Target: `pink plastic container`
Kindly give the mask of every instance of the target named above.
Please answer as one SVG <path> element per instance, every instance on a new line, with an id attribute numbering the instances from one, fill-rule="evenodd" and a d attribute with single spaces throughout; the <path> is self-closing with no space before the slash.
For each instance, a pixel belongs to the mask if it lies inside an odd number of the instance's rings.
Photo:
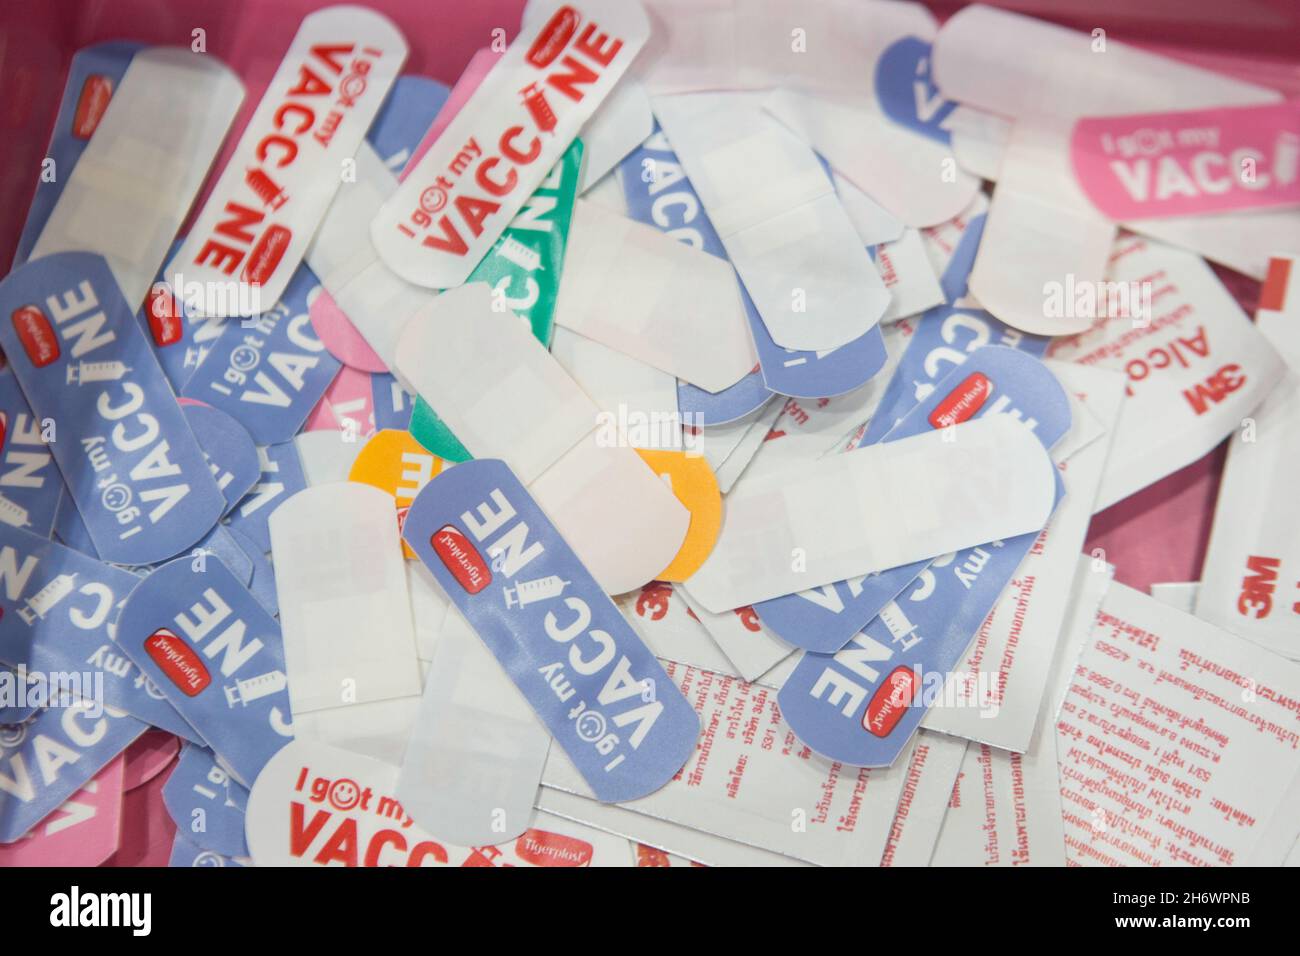
<path id="1" fill-rule="evenodd" d="M 305 14 L 331 4 L 326 0 L 5 0 L 0 6 L 0 133 L 0 210 L 0 261 L 7 270 L 32 196 L 72 54 L 84 46 L 113 39 L 190 46 L 195 29 L 205 30 L 206 50 L 237 71 L 248 89 L 243 109 L 226 143 L 230 150 Z M 993 5 L 1049 19 L 1085 31 L 1103 27 L 1111 39 L 1126 41 L 1279 89 L 1290 97 L 1300 97 L 1300 5 L 1291 0 L 1252 0 L 1248 3 L 1194 0 L 991 0 Z M 1215 452 L 1094 518 L 1087 549 L 1102 549 L 1123 583 L 1145 590 L 1151 582 L 1195 581 L 1199 578 L 1225 450 L 1221 445 Z M 493 29 L 502 28 L 510 38 L 516 33 L 524 0 L 352 0 L 383 12 L 399 25 L 412 49 L 405 69 L 452 84 L 476 50 L 491 43 Z M 121 848 L 109 865 L 165 865 L 173 831 L 158 795 L 164 774 L 125 795 Z M 1248 311 L 1253 313 L 1259 284 L 1233 273 L 1219 272 Z M 937 0 L 929 4 L 942 19 L 966 4 Z"/>

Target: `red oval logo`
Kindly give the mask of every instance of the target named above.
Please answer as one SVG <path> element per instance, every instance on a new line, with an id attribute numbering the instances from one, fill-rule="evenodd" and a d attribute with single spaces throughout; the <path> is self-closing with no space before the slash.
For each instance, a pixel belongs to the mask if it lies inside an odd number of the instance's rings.
<path id="1" fill-rule="evenodd" d="M 180 312 L 172 292 L 164 285 L 158 284 L 150 289 L 147 305 L 149 324 L 152 336 L 157 346 L 164 347 L 180 341 L 183 329 Z"/>
<path id="2" fill-rule="evenodd" d="M 555 867 L 584 867 L 590 865 L 593 853 L 591 844 L 576 838 L 531 828 L 517 839 L 515 849 L 521 859 L 536 866 Z"/>
<path id="3" fill-rule="evenodd" d="M 464 589 L 471 594 L 477 594 L 491 582 L 492 576 L 490 569 L 476 548 L 460 530 L 451 525 L 446 525 L 431 536 L 430 543 L 435 553 Z"/>
<path id="4" fill-rule="evenodd" d="M 243 281 L 253 285 L 263 284 L 272 276 L 279 264 L 289 244 L 292 234 L 288 227 L 281 225 L 273 225 L 266 230 L 250 252 L 242 274 Z"/>
<path id="5" fill-rule="evenodd" d="M 60 348 L 57 336 L 49 320 L 37 306 L 29 305 L 15 310 L 11 316 L 12 324 L 27 355 L 34 366 L 38 368 L 47 366 L 60 358 Z"/>
<path id="6" fill-rule="evenodd" d="M 571 6 L 565 6 L 557 10 L 550 20 L 541 31 L 526 55 L 526 59 L 529 64 L 540 69 L 545 68 L 556 59 L 574 35 L 581 20 L 581 14 Z"/>
<path id="7" fill-rule="evenodd" d="M 87 77 L 83 84 L 74 115 L 71 132 L 74 137 L 85 140 L 89 139 L 97 127 L 111 100 L 113 90 L 111 77 L 94 74 Z"/>
<path id="8" fill-rule="evenodd" d="M 887 737 L 898 723 L 915 698 L 917 690 L 917 678 L 915 672 L 905 665 L 898 667 L 888 675 L 872 697 L 863 718 L 863 726 L 869 733 L 881 738 Z"/>
<path id="9" fill-rule="evenodd" d="M 147 653 L 170 681 L 189 697 L 196 696 L 210 685 L 211 677 L 208 669 L 195 650 L 184 640 L 166 628 L 159 628 L 147 639 L 144 646 Z"/>
<path id="10" fill-rule="evenodd" d="M 928 420 L 932 428 L 942 428 L 967 421 L 979 411 L 993 391 L 993 384 L 983 373 L 975 372 L 962 381 L 931 413 Z"/>

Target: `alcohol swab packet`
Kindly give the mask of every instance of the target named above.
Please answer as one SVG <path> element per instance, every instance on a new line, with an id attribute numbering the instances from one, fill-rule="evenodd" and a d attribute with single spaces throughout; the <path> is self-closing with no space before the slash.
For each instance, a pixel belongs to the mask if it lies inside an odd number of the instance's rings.
<path id="1" fill-rule="evenodd" d="M 538 805 L 581 821 L 656 842 L 663 836 L 679 841 L 668 846 L 705 862 L 774 863 L 771 854 L 818 865 L 877 865 L 885 846 L 905 777 L 905 766 L 875 770 L 847 767 L 822 759 L 799 745 L 777 706 L 773 688 L 667 661 L 663 668 L 697 709 L 706 734 L 679 776 L 661 789 L 637 801 L 613 807 L 592 801 L 588 787 L 561 750 L 553 749 L 547 763 Z M 727 733 L 728 714 L 751 713 L 752 732 Z M 718 837 L 734 842 L 720 847 Z"/>
<path id="2" fill-rule="evenodd" d="M 1125 236 L 1112 249 L 1105 303 L 1095 300 L 1099 317 L 1089 330 L 1077 336 L 1054 340 L 1049 353 L 1053 358 L 1123 371 L 1129 379 L 1125 412 L 1120 419 L 1095 508 L 1098 512 L 1202 457 L 1242 424 L 1281 378 L 1285 367 L 1275 349 L 1250 321 L 1207 264 L 1193 253 L 1136 236 Z M 1090 287 L 1069 285 L 1055 293 L 1065 306 L 1089 301 Z"/>
<path id="3" fill-rule="evenodd" d="M 954 784 L 958 784 L 968 745 L 964 740 L 922 730 L 918 734 L 907 768 L 906 778 L 896 810 L 888 841 L 881 857 L 880 867 L 927 866 L 932 858 L 953 799 Z"/>
<path id="4" fill-rule="evenodd" d="M 1080 865 L 1280 865 L 1299 829 L 1290 798 L 1300 770 L 1294 702 L 1300 690 L 1300 666 L 1120 584 L 1112 584 L 1071 670 L 1056 724 L 1063 804 L 1073 809 L 1065 818 L 1067 858 Z M 1128 708 L 1134 716 L 1102 727 L 1094 714 L 1110 714 L 1113 708 Z M 1131 769 L 1135 760 L 1151 771 Z M 1171 806 L 1170 794 L 1178 794 L 1178 807 Z"/>
<path id="5" fill-rule="evenodd" d="M 1294 661 L 1300 658 L 1300 512 L 1288 485 L 1296 472 L 1300 443 L 1295 411 L 1300 385 L 1300 268 L 1295 257 L 1274 258 L 1256 316 L 1256 327 L 1288 363 L 1282 379 L 1263 401 L 1233 427 L 1200 584 L 1194 598 L 1196 615 Z"/>
<path id="6" fill-rule="evenodd" d="M 1113 569 L 1087 555 L 1073 557 L 1074 578 L 1059 638 L 1045 682 L 1046 700 L 1034 725 L 1032 739 L 1025 752 L 1019 753 L 974 742 L 967 749 L 930 863 L 934 865 L 965 866 L 1065 866 L 1066 854 L 1063 817 L 1076 812 L 1074 805 L 1063 806 L 1058 769 L 1055 723 L 1059 699 L 1067 687 L 1082 640 L 1091 629 L 1099 604 L 1111 583 Z"/>

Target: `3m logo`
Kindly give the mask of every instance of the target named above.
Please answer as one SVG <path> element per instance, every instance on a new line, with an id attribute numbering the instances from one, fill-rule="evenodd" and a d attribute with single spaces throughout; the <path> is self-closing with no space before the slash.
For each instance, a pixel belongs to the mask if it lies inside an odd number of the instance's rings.
<path id="1" fill-rule="evenodd" d="M 165 286 L 159 284 L 150 289 L 147 304 L 147 315 L 152 336 L 158 348 L 168 346 L 181 340 L 183 330 L 180 312 L 172 292 Z"/>
<path id="2" fill-rule="evenodd" d="M 166 628 L 159 628 L 145 642 L 145 650 L 167 678 L 189 697 L 195 697 L 211 684 L 210 673 L 196 651 L 187 642 Z"/>
<path id="3" fill-rule="evenodd" d="M 262 236 L 250 252 L 242 274 L 242 280 L 252 285 L 258 285 L 264 283 L 273 275 L 281 260 L 292 237 L 292 231 L 284 225 L 272 225 Z"/>
<path id="4" fill-rule="evenodd" d="M 27 355 L 34 366 L 38 368 L 47 366 L 60 358 L 60 348 L 57 336 L 48 318 L 36 306 L 30 305 L 19 308 L 12 313 L 11 321 Z"/>
<path id="5" fill-rule="evenodd" d="M 975 372 L 962 381 L 930 414 L 928 421 L 932 427 L 938 429 L 965 422 L 971 418 L 981 409 L 993 392 L 993 384 L 983 373 Z"/>
<path id="6" fill-rule="evenodd" d="M 471 594 L 477 594 L 491 583 L 492 576 L 488 566 L 480 554 L 460 530 L 451 525 L 446 525 L 430 537 L 430 544 L 442 562 L 466 591 Z"/>
<path id="7" fill-rule="evenodd" d="M 526 61 L 534 67 L 542 69 L 550 65 L 563 50 L 575 33 L 581 20 L 581 15 L 573 7 L 566 6 L 559 8 L 539 34 L 526 56 Z"/>
<path id="8" fill-rule="evenodd" d="M 71 133 L 76 138 L 87 140 L 92 136 L 109 104 L 113 92 L 112 81 L 109 77 L 95 74 L 87 77 L 82 88 L 74 115 Z"/>
<path id="9" fill-rule="evenodd" d="M 1201 416 L 1208 410 L 1210 401 L 1216 404 L 1221 403 L 1232 393 L 1243 387 L 1247 380 L 1239 365 L 1231 364 L 1222 367 L 1202 383 L 1198 383 L 1192 389 L 1185 389 L 1182 393 L 1196 415 Z"/>
<path id="10" fill-rule="evenodd" d="M 916 673 L 907 666 L 899 666 L 887 676 L 872 698 L 863 717 L 863 727 L 870 733 L 882 739 L 891 733 L 915 698 L 917 687 Z"/>
<path id="11" fill-rule="evenodd" d="M 584 867 L 590 865 L 594 853 L 591 844 L 576 838 L 531 828 L 517 839 L 515 849 L 521 859 L 536 866 L 555 867 Z"/>
<path id="12" fill-rule="evenodd" d="M 1247 574 L 1243 577 L 1240 594 L 1237 603 L 1238 614 L 1255 619 L 1263 619 L 1268 617 L 1273 607 L 1273 596 L 1275 592 L 1281 563 L 1280 559 L 1254 555 L 1249 555 L 1247 559 Z"/>

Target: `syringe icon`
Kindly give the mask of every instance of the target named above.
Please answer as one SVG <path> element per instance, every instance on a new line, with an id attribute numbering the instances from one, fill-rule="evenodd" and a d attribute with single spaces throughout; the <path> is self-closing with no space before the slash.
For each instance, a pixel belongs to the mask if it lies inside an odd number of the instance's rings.
<path id="1" fill-rule="evenodd" d="M 287 677 L 283 672 L 276 670 L 251 678 L 237 680 L 235 684 L 223 687 L 229 707 L 233 707 L 237 702 L 246 705 L 256 700 L 283 690 L 287 685 Z"/>
<path id="2" fill-rule="evenodd" d="M 96 382 L 120 380 L 131 369 L 118 360 L 96 361 L 87 361 L 83 360 L 78 364 L 69 363 L 66 373 L 67 384 L 84 384 Z"/>
<path id="3" fill-rule="evenodd" d="M 529 581 L 517 582 L 514 588 L 503 587 L 507 607 L 522 607 L 537 601 L 549 599 L 559 596 L 570 582 L 563 580 L 555 575 L 545 577 Z"/>
<path id="4" fill-rule="evenodd" d="M 19 528 L 27 527 L 29 523 L 29 514 L 26 509 L 0 494 L 0 522 Z"/>
<path id="5" fill-rule="evenodd" d="M 273 210 L 277 210 L 283 206 L 288 198 L 283 188 L 275 182 L 260 168 L 253 167 L 246 170 L 246 182 L 255 194 L 269 207 Z"/>
<path id="6" fill-rule="evenodd" d="M 513 237 L 507 237 L 498 249 L 497 254 L 529 272 L 537 271 L 541 264 L 541 253 Z"/>
<path id="7" fill-rule="evenodd" d="M 880 612 L 879 617 L 885 625 L 894 639 L 899 640 L 909 637 L 916 631 L 916 627 L 907 617 L 901 608 L 895 603 L 891 602 Z"/>
<path id="8" fill-rule="evenodd" d="M 76 575 L 75 574 L 60 574 L 27 600 L 26 605 L 18 610 L 19 616 L 29 625 L 33 624 L 37 618 L 43 619 L 50 610 L 73 590 Z"/>

